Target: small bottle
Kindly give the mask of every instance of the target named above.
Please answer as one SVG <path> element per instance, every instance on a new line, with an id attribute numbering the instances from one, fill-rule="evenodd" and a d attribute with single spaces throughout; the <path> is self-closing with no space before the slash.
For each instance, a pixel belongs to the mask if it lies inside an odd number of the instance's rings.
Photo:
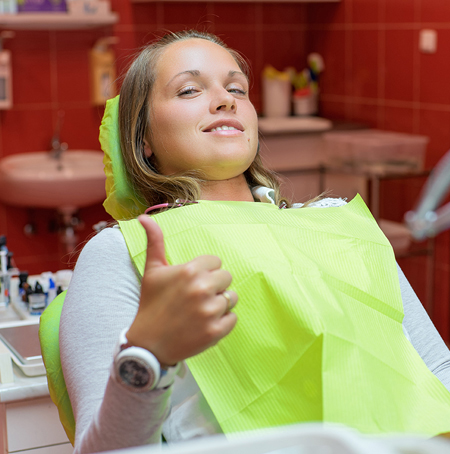
<path id="1" fill-rule="evenodd" d="M 0 249 L 0 306 L 5 307 L 9 304 L 9 285 L 10 277 L 8 273 L 7 264 L 7 256 L 8 252 L 5 246 Z"/>
<path id="2" fill-rule="evenodd" d="M 31 286 L 27 283 L 28 277 L 28 273 L 27 271 L 23 271 L 19 273 L 19 298 L 22 302 L 27 303 L 28 303 L 28 295 L 33 292 L 32 291 Z"/>
<path id="3" fill-rule="evenodd" d="M 12 108 L 12 80 L 11 57 L 11 52 L 3 48 L 3 40 L 6 38 L 10 38 L 14 36 L 14 32 L 8 31 L 4 31 L 0 33 L 0 109 L 4 110 Z"/>
<path id="4" fill-rule="evenodd" d="M 42 287 L 38 280 L 36 282 L 34 292 L 28 295 L 29 303 L 29 311 L 31 315 L 41 315 L 44 310 L 46 306 L 46 297 Z"/>
<path id="5" fill-rule="evenodd" d="M 57 295 L 57 293 L 55 283 L 53 279 L 51 278 L 49 278 L 49 287 L 47 297 L 47 305 L 50 304 Z"/>
<path id="6" fill-rule="evenodd" d="M 117 43 L 118 39 L 117 37 L 106 37 L 98 40 L 90 52 L 91 91 L 92 104 L 95 106 L 105 105 L 107 100 L 115 96 L 116 94 L 116 87 L 115 82 L 116 76 L 115 63 L 115 56 L 111 45 Z"/>

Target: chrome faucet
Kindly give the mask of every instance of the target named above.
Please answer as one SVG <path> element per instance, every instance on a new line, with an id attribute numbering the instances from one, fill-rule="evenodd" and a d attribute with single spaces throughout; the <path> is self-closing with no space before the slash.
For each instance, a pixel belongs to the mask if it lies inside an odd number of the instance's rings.
<path id="1" fill-rule="evenodd" d="M 53 135 L 51 141 L 51 147 L 50 156 L 56 160 L 60 160 L 63 152 L 68 149 L 68 144 L 64 142 L 61 143 L 60 138 L 60 134 L 65 114 L 64 111 L 60 110 L 57 115 L 58 115 L 56 127 Z"/>

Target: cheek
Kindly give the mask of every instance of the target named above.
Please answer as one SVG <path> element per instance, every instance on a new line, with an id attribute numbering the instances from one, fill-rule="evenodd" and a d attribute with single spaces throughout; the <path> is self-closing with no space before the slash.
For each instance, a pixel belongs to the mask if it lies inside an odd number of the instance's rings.
<path id="1" fill-rule="evenodd" d="M 192 109 L 181 109 L 176 106 L 170 109 L 162 109 L 154 114 L 155 121 L 154 123 L 161 136 L 161 141 L 165 143 L 172 142 L 170 143 L 175 143 L 181 138 L 185 139 L 187 134 L 191 134 L 195 129 L 195 120 L 196 116 Z"/>

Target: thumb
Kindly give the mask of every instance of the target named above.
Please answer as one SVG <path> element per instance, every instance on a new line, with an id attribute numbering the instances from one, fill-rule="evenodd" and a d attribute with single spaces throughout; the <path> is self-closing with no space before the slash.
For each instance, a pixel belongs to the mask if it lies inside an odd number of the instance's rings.
<path id="1" fill-rule="evenodd" d="M 147 248 L 146 269 L 154 267 L 167 266 L 169 265 L 166 259 L 163 232 L 157 223 L 147 215 L 140 215 L 138 220 L 146 231 L 148 243 Z"/>

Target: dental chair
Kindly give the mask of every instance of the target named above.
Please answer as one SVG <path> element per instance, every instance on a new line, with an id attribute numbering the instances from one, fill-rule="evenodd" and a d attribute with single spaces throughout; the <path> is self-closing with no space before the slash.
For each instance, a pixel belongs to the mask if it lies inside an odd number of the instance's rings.
<path id="1" fill-rule="evenodd" d="M 120 145 L 118 121 L 119 101 L 119 95 L 108 101 L 100 128 L 100 141 L 103 152 L 106 178 L 106 199 L 104 203 L 105 210 L 116 220 L 134 218 L 145 211 L 146 207 L 141 199 L 129 185 L 121 152 Z M 73 446 L 75 437 L 75 421 L 61 366 L 59 344 L 59 324 L 66 291 L 55 298 L 45 310 L 40 318 L 39 336 L 44 364 L 47 372 L 48 385 L 51 398 L 58 408 L 60 420 L 70 441 Z"/>

